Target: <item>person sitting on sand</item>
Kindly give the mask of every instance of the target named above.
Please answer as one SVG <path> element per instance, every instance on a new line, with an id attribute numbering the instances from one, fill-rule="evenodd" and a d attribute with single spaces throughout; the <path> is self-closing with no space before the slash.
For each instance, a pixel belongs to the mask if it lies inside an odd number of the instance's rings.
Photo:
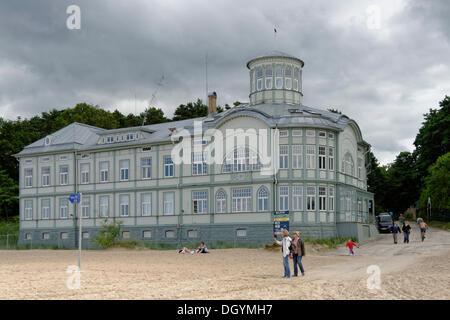
<path id="1" fill-rule="evenodd" d="M 354 255 L 353 247 L 355 246 L 359 247 L 359 244 L 355 243 L 350 239 L 349 239 L 346 245 L 349 249 L 349 255 L 350 253 L 353 257 Z"/>
<path id="2" fill-rule="evenodd" d="M 178 253 L 181 254 L 187 253 L 194 254 L 195 252 L 195 250 L 193 249 L 189 249 L 185 247 L 182 248 L 184 249 L 179 250 Z"/>
<path id="3" fill-rule="evenodd" d="M 209 252 L 207 248 L 205 245 L 206 244 L 202 241 L 199 248 L 197 249 L 196 253 L 209 253 Z"/>

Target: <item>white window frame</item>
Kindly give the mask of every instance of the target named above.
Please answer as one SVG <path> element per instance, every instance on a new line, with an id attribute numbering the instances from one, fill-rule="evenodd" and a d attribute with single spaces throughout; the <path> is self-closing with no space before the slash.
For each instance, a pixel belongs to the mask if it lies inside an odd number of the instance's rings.
<path id="1" fill-rule="evenodd" d="M 256 77 L 257 75 L 256 83 L 257 91 L 262 91 L 263 89 L 263 69 L 261 66 L 256 69 Z"/>
<path id="2" fill-rule="evenodd" d="M 130 216 L 130 195 L 128 194 L 120 194 L 119 197 L 120 217 L 126 217 Z"/>
<path id="3" fill-rule="evenodd" d="M 151 179 L 152 177 L 152 158 L 150 157 L 145 157 L 141 158 L 141 178 L 144 180 Z"/>
<path id="4" fill-rule="evenodd" d="M 51 168 L 49 167 L 43 167 L 41 168 L 42 178 L 42 187 L 47 187 L 51 185 L 50 182 L 50 176 Z M 44 173 L 44 169 L 49 171 L 45 173 Z"/>
<path id="5" fill-rule="evenodd" d="M 151 216 L 152 214 L 152 193 L 144 193 L 142 194 L 141 195 L 141 215 L 144 216 Z"/>
<path id="6" fill-rule="evenodd" d="M 309 129 L 307 129 L 306 132 L 306 136 L 309 137 L 315 137 L 315 130 Z"/>
<path id="7" fill-rule="evenodd" d="M 330 186 L 328 190 L 328 197 L 329 201 L 328 208 L 329 211 L 334 211 L 334 186 Z"/>
<path id="8" fill-rule="evenodd" d="M 319 169 L 322 170 L 326 170 L 326 146 L 322 145 L 319 145 L 318 155 L 319 163 Z"/>
<path id="9" fill-rule="evenodd" d="M 320 186 L 318 187 L 319 191 L 319 211 L 326 211 L 326 198 L 327 196 L 326 191 L 326 187 L 324 186 Z"/>
<path id="10" fill-rule="evenodd" d="M 109 161 L 101 161 L 100 163 L 99 161 L 100 175 L 100 182 L 103 183 L 109 182 Z M 102 168 L 102 164 L 106 164 L 106 168 Z"/>
<path id="11" fill-rule="evenodd" d="M 316 186 L 307 186 L 306 189 L 306 210 L 309 211 L 315 211 L 316 209 Z"/>
<path id="12" fill-rule="evenodd" d="M 271 90 L 273 87 L 273 66 L 271 65 L 266 65 L 265 68 L 265 89 L 267 90 Z"/>
<path id="13" fill-rule="evenodd" d="M 314 145 L 306 145 L 306 169 L 316 169 L 316 146 Z"/>
<path id="14" fill-rule="evenodd" d="M 80 165 L 81 179 L 80 183 L 83 184 L 89 184 L 89 178 L 90 164 L 88 163 L 81 163 Z M 86 169 L 87 167 L 87 171 Z"/>
<path id="15" fill-rule="evenodd" d="M 108 195 L 104 195 L 99 197 L 99 211 L 100 217 L 108 217 L 109 215 L 109 197 Z"/>
<path id="16" fill-rule="evenodd" d="M 196 191 L 192 191 L 193 213 L 196 214 L 203 214 L 208 212 L 208 191 L 206 190 L 194 190 Z"/>
<path id="17" fill-rule="evenodd" d="M 27 188 L 32 188 L 33 186 L 33 168 L 25 168 L 24 171 L 24 187 Z"/>
<path id="18" fill-rule="evenodd" d="M 289 186 L 279 186 L 279 209 L 280 211 L 284 211 L 289 210 Z"/>
<path id="19" fill-rule="evenodd" d="M 172 156 L 164 156 L 163 160 L 164 166 L 164 178 L 171 178 L 175 176 L 175 170 L 172 158 L 170 157 Z"/>
<path id="20" fill-rule="evenodd" d="M 278 65 L 275 68 L 275 88 L 278 89 L 282 89 L 283 87 L 283 70 L 282 66 Z"/>
<path id="21" fill-rule="evenodd" d="M 32 220 L 33 218 L 33 201 L 31 200 L 24 200 L 24 220 Z"/>
<path id="22" fill-rule="evenodd" d="M 60 165 L 59 169 L 60 177 L 60 185 L 68 185 L 69 183 L 69 176 L 68 178 L 69 172 L 69 166 L 67 165 Z M 67 168 L 67 172 L 63 172 L 63 168 Z"/>
<path id="23" fill-rule="evenodd" d="M 298 91 L 299 89 L 299 70 L 298 68 L 294 68 L 293 85 L 293 90 Z"/>
<path id="24" fill-rule="evenodd" d="M 293 185 L 292 188 L 293 211 L 302 211 L 303 209 L 303 185 Z"/>
<path id="25" fill-rule="evenodd" d="M 257 196 L 258 196 L 258 211 L 261 212 L 268 211 L 269 209 L 269 192 L 267 188 L 263 186 L 259 188 Z"/>
<path id="26" fill-rule="evenodd" d="M 221 189 L 216 193 L 216 213 L 224 213 L 226 212 L 227 196 L 225 190 Z"/>
<path id="27" fill-rule="evenodd" d="M 130 162 L 130 160 L 128 159 L 122 159 L 120 160 L 119 161 L 119 169 L 120 177 L 119 175 L 120 181 L 129 181 Z"/>
<path id="28" fill-rule="evenodd" d="M 69 214 L 68 201 L 66 198 L 60 198 L 59 201 L 59 218 L 62 219 L 67 219 L 69 218 Z"/>
<path id="29" fill-rule="evenodd" d="M 289 167 L 289 145 L 279 145 L 279 165 L 280 169 L 288 169 Z"/>
<path id="30" fill-rule="evenodd" d="M 301 137 L 302 135 L 302 130 L 300 129 L 293 129 L 292 132 L 292 136 L 295 137 Z"/>
<path id="31" fill-rule="evenodd" d="M 243 187 L 239 188 L 233 188 L 232 191 L 232 212 L 251 212 L 252 210 L 252 192 L 250 187 Z"/>
<path id="32" fill-rule="evenodd" d="M 175 211 L 175 193 L 173 192 L 164 192 L 163 195 L 163 214 L 166 215 L 174 215 Z M 170 199 L 165 197 L 169 197 L 170 195 Z"/>
<path id="33" fill-rule="evenodd" d="M 42 199 L 41 202 L 41 219 L 46 220 L 50 219 L 50 208 L 51 204 L 50 199 Z"/>
<path id="34" fill-rule="evenodd" d="M 330 171 L 334 171 L 334 147 L 329 147 L 328 150 L 329 151 L 328 158 L 328 168 Z"/>
<path id="35" fill-rule="evenodd" d="M 83 196 L 82 199 L 81 203 L 82 217 L 85 218 L 89 218 L 90 216 L 90 197 L 88 196 Z"/>
<path id="36" fill-rule="evenodd" d="M 295 169 L 302 169 L 303 167 L 303 157 L 302 153 L 303 145 L 301 144 L 293 144 L 292 147 L 292 168 Z"/>
<path id="37" fill-rule="evenodd" d="M 192 175 L 206 175 L 207 173 L 207 156 L 206 152 L 198 152 L 200 153 L 193 152 L 192 155 Z"/>
<path id="38" fill-rule="evenodd" d="M 292 66 L 289 65 L 285 67 L 285 89 L 290 90 L 292 89 Z"/>

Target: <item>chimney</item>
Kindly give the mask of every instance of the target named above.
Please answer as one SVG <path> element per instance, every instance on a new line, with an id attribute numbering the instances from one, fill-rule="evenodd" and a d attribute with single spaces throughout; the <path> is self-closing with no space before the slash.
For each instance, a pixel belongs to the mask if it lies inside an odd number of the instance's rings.
<path id="1" fill-rule="evenodd" d="M 217 112 L 216 104 L 217 96 L 216 92 L 213 92 L 208 94 L 208 108 L 207 113 L 208 115 Z"/>

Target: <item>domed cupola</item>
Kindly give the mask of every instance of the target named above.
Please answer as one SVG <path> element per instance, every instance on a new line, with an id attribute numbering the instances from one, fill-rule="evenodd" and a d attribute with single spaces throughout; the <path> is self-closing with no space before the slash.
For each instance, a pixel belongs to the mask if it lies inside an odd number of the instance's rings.
<path id="1" fill-rule="evenodd" d="M 300 104 L 302 100 L 302 69 L 304 65 L 303 61 L 293 56 L 277 51 L 273 51 L 263 56 L 252 59 L 246 64 L 250 71 L 250 104 L 254 105 L 264 103 L 277 103 Z"/>

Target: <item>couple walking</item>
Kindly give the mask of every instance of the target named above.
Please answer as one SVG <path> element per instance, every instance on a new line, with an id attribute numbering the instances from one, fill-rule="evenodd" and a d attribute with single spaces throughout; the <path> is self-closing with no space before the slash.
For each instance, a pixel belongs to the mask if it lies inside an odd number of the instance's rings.
<path id="1" fill-rule="evenodd" d="M 284 278 L 290 278 L 290 271 L 289 260 L 290 256 L 293 260 L 294 270 L 294 276 L 297 277 L 298 273 L 297 264 L 303 276 L 305 275 L 304 269 L 302 263 L 302 258 L 305 254 L 304 242 L 300 237 L 300 231 L 294 231 L 294 237 L 292 240 L 289 236 L 289 230 L 282 230 L 283 238 L 281 242 L 277 240 L 276 235 L 274 238 L 275 242 L 281 245 L 282 254 L 283 258 L 284 272 Z"/>

